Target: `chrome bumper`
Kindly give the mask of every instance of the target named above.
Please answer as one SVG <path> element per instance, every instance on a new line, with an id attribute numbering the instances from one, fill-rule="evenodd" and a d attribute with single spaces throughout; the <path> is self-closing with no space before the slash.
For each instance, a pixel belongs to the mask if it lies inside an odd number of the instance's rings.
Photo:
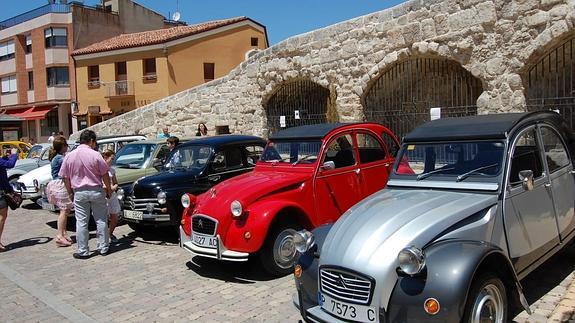
<path id="1" fill-rule="evenodd" d="M 219 235 L 216 236 L 217 242 L 217 248 L 211 248 L 201 247 L 193 244 L 190 237 L 186 235 L 181 226 L 180 227 L 180 247 L 186 250 L 195 255 L 214 259 L 241 262 L 248 261 L 249 253 L 238 252 L 226 249 L 220 239 Z"/>

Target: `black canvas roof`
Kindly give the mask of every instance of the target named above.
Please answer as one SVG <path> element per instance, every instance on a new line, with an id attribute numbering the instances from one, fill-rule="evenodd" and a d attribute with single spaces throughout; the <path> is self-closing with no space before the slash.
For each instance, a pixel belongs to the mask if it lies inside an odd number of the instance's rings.
<path id="1" fill-rule="evenodd" d="M 322 124 L 307 125 L 289 128 L 280 131 L 271 135 L 269 138 L 273 140 L 278 139 L 321 139 L 330 132 L 335 129 L 344 126 L 349 125 L 349 123 L 326 123 Z"/>
<path id="2" fill-rule="evenodd" d="M 466 117 L 440 119 L 428 122 L 416 128 L 404 137 L 403 142 L 412 142 L 473 139 L 504 139 L 513 131 L 514 127 L 525 121 L 529 121 L 543 119 L 548 119 L 554 122 L 560 122 L 561 118 L 559 114 L 549 111 L 539 111 L 541 112 L 521 113 L 491 114 Z"/>
<path id="3" fill-rule="evenodd" d="M 203 145 L 216 147 L 234 143 L 260 143 L 265 144 L 265 140 L 259 137 L 247 135 L 239 135 L 227 134 L 225 135 L 221 135 L 201 137 L 196 137 L 184 143 L 182 143 L 177 147 L 184 146 Z"/>

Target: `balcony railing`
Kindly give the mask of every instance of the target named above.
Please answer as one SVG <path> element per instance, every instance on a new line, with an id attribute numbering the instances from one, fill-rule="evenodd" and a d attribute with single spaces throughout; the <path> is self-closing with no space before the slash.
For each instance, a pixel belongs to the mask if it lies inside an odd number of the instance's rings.
<path id="1" fill-rule="evenodd" d="M 100 82 L 105 88 L 105 97 L 110 98 L 117 97 L 130 96 L 134 96 L 134 88 L 133 81 L 117 81 L 113 82 Z"/>
<path id="2" fill-rule="evenodd" d="M 5 20 L 0 23 L 0 30 L 8 28 L 22 23 L 41 16 L 51 13 L 70 13 L 70 4 L 49 4 L 32 10 L 11 18 Z"/>

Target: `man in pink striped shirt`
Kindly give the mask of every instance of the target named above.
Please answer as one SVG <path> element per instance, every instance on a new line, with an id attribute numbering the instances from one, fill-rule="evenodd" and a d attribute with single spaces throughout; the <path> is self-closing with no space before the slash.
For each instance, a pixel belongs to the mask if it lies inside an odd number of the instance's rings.
<path id="1" fill-rule="evenodd" d="M 96 134 L 91 130 L 84 130 L 80 136 L 80 147 L 65 155 L 59 174 L 63 179 L 69 195 L 74 202 L 76 223 L 77 252 L 72 255 L 77 259 L 86 259 L 90 257 L 88 244 L 89 236 L 88 224 L 90 213 L 94 218 L 97 226 L 98 250 L 101 255 L 107 255 L 109 248 L 107 201 L 111 194 L 110 180 L 108 174 L 108 166 L 99 152 L 95 150 L 96 146 Z M 102 181 L 104 182 L 105 190 L 102 186 Z"/>

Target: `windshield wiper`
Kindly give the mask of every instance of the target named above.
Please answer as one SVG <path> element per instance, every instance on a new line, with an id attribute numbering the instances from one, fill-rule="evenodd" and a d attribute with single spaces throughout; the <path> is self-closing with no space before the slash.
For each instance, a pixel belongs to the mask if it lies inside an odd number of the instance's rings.
<path id="1" fill-rule="evenodd" d="M 483 170 L 490 168 L 495 167 L 499 165 L 498 163 L 494 164 L 480 167 L 472 170 L 460 175 L 456 178 L 456 182 L 459 182 L 465 179 L 471 175 L 480 171 Z M 484 173 L 483 175 L 485 175 Z"/>
<path id="2" fill-rule="evenodd" d="M 286 158 L 277 159 L 267 160 L 263 160 L 266 162 L 272 163 L 274 164 L 276 163 L 285 161 L 289 159 L 291 157 L 284 157 Z"/>
<path id="3" fill-rule="evenodd" d="M 313 154 L 308 154 L 310 155 L 306 155 L 296 161 L 292 163 L 292 166 L 294 166 L 303 161 L 311 157 L 315 157 L 317 155 Z"/>
<path id="4" fill-rule="evenodd" d="M 419 174 L 417 177 L 417 181 L 422 180 L 432 175 L 432 174 L 439 173 L 445 171 L 453 170 L 456 168 L 454 167 L 450 167 L 448 168 L 442 168 L 431 171 L 425 173 Z"/>

